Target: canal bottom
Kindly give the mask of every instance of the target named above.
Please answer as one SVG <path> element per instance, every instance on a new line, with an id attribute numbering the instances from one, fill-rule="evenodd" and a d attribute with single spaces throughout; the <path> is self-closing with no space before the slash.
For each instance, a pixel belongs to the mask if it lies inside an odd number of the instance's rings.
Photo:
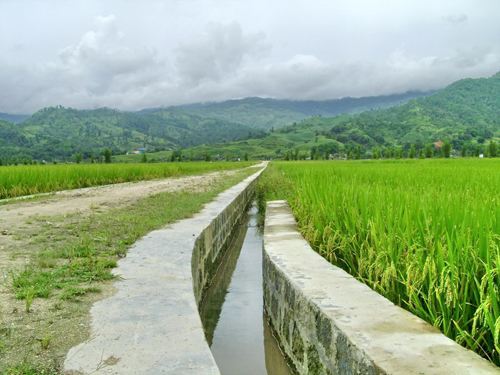
<path id="1" fill-rule="evenodd" d="M 257 226 L 257 207 L 252 206 L 245 219 L 237 229 L 229 248 L 213 282 L 206 293 L 200 312 L 207 340 L 222 375 L 288 375 L 292 374 L 272 333 L 264 315 L 263 303 L 262 276 L 262 235 Z"/>

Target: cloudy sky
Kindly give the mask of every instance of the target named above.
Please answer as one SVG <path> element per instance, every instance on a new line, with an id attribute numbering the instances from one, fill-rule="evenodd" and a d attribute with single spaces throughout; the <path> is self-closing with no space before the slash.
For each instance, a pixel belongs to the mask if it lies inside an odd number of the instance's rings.
<path id="1" fill-rule="evenodd" d="M 32 112 L 42 107 L 60 104 L 80 108 L 107 106 L 127 110 L 192 102 L 256 96 L 299 99 L 321 99 L 384 94 L 440 88 L 460 78 L 488 76 L 500 70 L 500 0 L 490 0 L 201 0 L 0 0 L 0 111 L 16 113 Z"/>

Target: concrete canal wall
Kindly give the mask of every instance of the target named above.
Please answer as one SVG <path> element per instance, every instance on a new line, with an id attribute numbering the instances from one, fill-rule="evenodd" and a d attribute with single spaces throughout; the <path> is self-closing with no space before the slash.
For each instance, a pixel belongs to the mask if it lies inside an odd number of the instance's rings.
<path id="1" fill-rule="evenodd" d="M 115 283 L 117 291 L 113 296 L 95 303 L 91 310 L 91 336 L 89 340 L 71 349 L 67 355 L 63 366 L 66 374 L 219 374 L 219 370 L 205 339 L 203 327 L 198 311 L 198 305 L 222 258 L 233 229 L 242 215 L 246 214 L 246 208 L 252 199 L 256 181 L 263 169 L 223 193 L 192 218 L 181 221 L 150 233 L 134 244 L 124 259 L 120 260 L 116 273 L 121 279 Z"/>
<path id="2" fill-rule="evenodd" d="M 419 318 L 395 305 L 341 269 L 332 265 L 314 251 L 299 233 L 292 213 L 285 201 L 275 201 L 267 203 L 264 237 L 264 304 L 273 330 L 286 356 L 299 374 L 494 374 L 500 374 L 499 369 L 473 352 L 462 347 Z"/>

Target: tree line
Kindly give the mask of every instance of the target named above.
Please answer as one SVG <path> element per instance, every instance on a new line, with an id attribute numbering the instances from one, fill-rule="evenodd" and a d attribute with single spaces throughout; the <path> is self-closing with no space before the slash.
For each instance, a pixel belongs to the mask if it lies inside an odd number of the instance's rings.
<path id="1" fill-rule="evenodd" d="M 380 146 L 369 149 L 364 148 L 360 145 L 347 144 L 342 151 L 336 147 L 325 148 L 321 146 L 314 146 L 310 148 L 309 152 L 296 149 L 286 151 L 283 155 L 283 160 L 314 160 L 337 159 L 401 159 L 406 158 L 411 159 L 463 157 L 479 157 L 481 156 L 494 158 L 500 156 L 497 143 L 492 139 L 488 145 L 466 145 L 465 143 L 461 149 L 454 149 L 451 143 L 446 141 L 438 144 L 429 144 L 424 146 L 412 144 L 405 147 L 401 146 Z"/>

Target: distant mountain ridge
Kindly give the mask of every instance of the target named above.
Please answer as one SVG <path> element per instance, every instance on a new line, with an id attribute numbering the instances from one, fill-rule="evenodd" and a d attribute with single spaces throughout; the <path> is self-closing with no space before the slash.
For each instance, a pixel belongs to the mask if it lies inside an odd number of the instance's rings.
<path id="1" fill-rule="evenodd" d="M 328 100 L 289 100 L 253 97 L 216 102 L 197 103 L 171 107 L 180 110 L 206 116 L 253 126 L 265 130 L 282 127 L 311 116 L 321 115 L 330 117 L 345 113 L 360 112 L 372 109 L 388 107 L 401 104 L 407 101 L 419 97 L 429 95 L 433 92 L 410 91 L 405 93 L 399 94 L 355 98 L 350 97 Z"/>
<path id="2" fill-rule="evenodd" d="M 0 120 L 13 123 L 20 123 L 30 117 L 30 115 L 24 114 L 14 114 L 4 113 L 0 112 Z"/>
<path id="3" fill-rule="evenodd" d="M 330 154 L 347 154 L 355 150 L 368 158 L 374 149 L 385 149 L 392 153 L 395 146 L 408 151 L 412 146 L 421 150 L 437 141 L 449 141 L 454 150 L 466 155 L 476 155 L 487 150 L 486 143 L 492 140 L 500 140 L 500 72 L 489 78 L 469 79 L 460 80 L 429 96 L 413 99 L 404 104 L 384 109 L 372 110 L 352 115 L 341 115 L 329 118 L 316 116 L 308 118 L 299 123 L 279 129 L 263 138 L 251 139 L 213 146 L 198 146 L 187 151 L 198 157 L 205 155 L 222 155 L 229 158 L 242 157 L 247 153 L 250 157 L 263 158 L 279 158 L 291 153 L 298 152 L 309 155 L 313 152 L 323 156 Z"/>
<path id="4" fill-rule="evenodd" d="M 152 108 L 134 112 L 128 112 L 105 108 L 90 110 L 79 110 L 60 106 L 41 109 L 28 118 L 12 117 L 17 123 L 2 121 L 0 125 L 0 158 L 12 160 L 21 159 L 67 160 L 77 153 L 81 153 L 84 158 L 99 155 L 104 148 L 111 148 L 114 154 L 123 154 L 134 149 L 144 148 L 149 152 L 190 147 L 203 144 L 213 144 L 265 136 L 266 132 L 300 121 L 312 114 L 327 115 L 360 111 L 370 108 L 377 108 L 400 104 L 412 98 L 425 95 L 425 93 L 411 93 L 365 98 L 348 98 L 325 101 L 297 101 L 251 98 L 214 103 L 204 103 L 162 108 Z"/>

